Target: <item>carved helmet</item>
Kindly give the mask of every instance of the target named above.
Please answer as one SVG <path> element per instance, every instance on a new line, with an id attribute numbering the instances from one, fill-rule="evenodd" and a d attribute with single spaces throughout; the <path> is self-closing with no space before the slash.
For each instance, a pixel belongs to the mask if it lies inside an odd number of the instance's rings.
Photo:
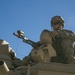
<path id="1" fill-rule="evenodd" d="M 64 19 L 60 16 L 55 16 L 53 17 L 52 17 L 51 21 L 51 25 L 52 27 L 52 23 L 56 21 L 60 22 L 64 28 Z"/>

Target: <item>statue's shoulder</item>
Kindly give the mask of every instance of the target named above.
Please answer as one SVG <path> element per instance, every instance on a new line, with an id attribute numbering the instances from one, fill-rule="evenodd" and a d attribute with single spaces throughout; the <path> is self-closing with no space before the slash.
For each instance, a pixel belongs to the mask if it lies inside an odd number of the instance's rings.
<path id="1" fill-rule="evenodd" d="M 65 29 L 61 29 L 63 30 L 61 31 L 72 32 L 72 30 Z"/>
<path id="2" fill-rule="evenodd" d="M 73 31 L 72 30 L 62 29 L 62 31 L 64 31 L 68 33 L 73 33 Z"/>
<path id="3" fill-rule="evenodd" d="M 52 32 L 50 30 L 46 29 L 45 29 L 41 32 Z"/>

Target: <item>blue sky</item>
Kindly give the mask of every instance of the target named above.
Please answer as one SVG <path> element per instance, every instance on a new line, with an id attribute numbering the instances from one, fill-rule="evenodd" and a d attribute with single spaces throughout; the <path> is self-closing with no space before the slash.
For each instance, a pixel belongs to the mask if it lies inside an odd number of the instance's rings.
<path id="1" fill-rule="evenodd" d="M 18 58 L 22 59 L 23 57 L 28 55 L 32 48 L 31 46 L 25 43 L 23 43 L 21 39 L 16 38 L 13 34 L 13 32 L 16 32 L 17 30 L 21 30 L 25 32 L 26 37 L 27 37 L 32 40 L 36 42 L 40 40 L 39 39 L 41 33 L 43 29 L 47 29 L 51 30 L 50 23 L 51 18 L 56 15 L 59 15 L 63 17 L 65 21 L 65 29 L 67 29 L 72 30 L 75 34 L 75 28 L 74 30 L 75 26 L 75 0 L 0 0 L 0 39 L 7 40 L 5 41 L 9 42 L 10 46 L 15 51 Z"/>

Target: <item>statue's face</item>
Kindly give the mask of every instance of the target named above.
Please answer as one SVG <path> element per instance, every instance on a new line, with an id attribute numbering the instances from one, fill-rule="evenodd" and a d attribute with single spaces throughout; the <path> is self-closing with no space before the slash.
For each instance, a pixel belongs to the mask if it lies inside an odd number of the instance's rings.
<path id="1" fill-rule="evenodd" d="M 53 25 L 53 30 L 58 30 L 58 29 L 60 25 L 58 23 L 57 25 Z"/>
<path id="2" fill-rule="evenodd" d="M 60 22 L 53 22 L 52 24 L 53 30 L 61 30 L 62 28 L 62 26 Z"/>

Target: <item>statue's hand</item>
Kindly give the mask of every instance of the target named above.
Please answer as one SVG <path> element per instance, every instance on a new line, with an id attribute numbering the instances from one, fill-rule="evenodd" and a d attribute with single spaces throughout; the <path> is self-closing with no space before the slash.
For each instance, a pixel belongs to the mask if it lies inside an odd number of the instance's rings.
<path id="1" fill-rule="evenodd" d="M 54 38 L 60 34 L 56 31 L 52 31 L 50 34 L 50 36 L 54 39 L 56 39 Z"/>

